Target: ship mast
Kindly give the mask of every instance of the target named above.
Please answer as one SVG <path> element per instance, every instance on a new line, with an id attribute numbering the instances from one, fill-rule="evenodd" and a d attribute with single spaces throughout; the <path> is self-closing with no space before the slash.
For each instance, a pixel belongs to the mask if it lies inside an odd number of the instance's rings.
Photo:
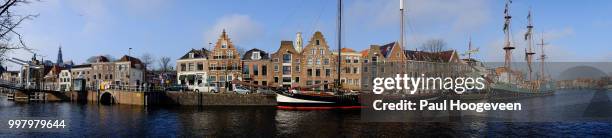
<path id="1" fill-rule="evenodd" d="M 342 37 L 341 38 L 342 30 L 342 0 L 338 0 L 338 14 L 337 29 L 338 33 L 337 37 L 338 41 L 338 50 L 337 65 L 337 69 L 336 88 L 336 93 L 340 92 L 341 84 L 340 78 L 341 78 L 340 72 L 341 68 L 341 57 L 342 53 L 341 49 L 342 47 L 341 43 Z"/>
<path id="2" fill-rule="evenodd" d="M 510 0 L 506 0 L 505 8 L 504 12 L 505 18 L 504 16 L 505 22 L 503 30 L 505 35 L 505 45 L 503 48 L 505 52 L 505 59 L 504 66 L 505 68 L 508 72 L 508 82 L 511 82 L 512 71 L 511 70 L 511 62 L 512 50 L 516 48 L 512 46 L 511 47 L 510 38 L 510 30 L 511 16 L 509 13 L 509 5 L 511 2 Z"/>
<path id="3" fill-rule="evenodd" d="M 544 71 L 546 55 L 544 51 L 544 46 L 546 45 L 544 40 L 544 34 L 542 33 L 541 43 L 537 45 L 540 45 L 541 47 L 541 54 L 540 58 L 541 62 L 541 72 L 540 70 L 541 81 L 543 81 L 547 78 L 545 78 L 545 73 Z"/>
<path id="4" fill-rule="evenodd" d="M 400 25 L 400 30 L 401 28 L 400 33 L 401 33 L 400 36 L 400 46 L 403 48 L 401 49 L 406 49 L 406 47 L 404 47 L 404 35 L 405 31 L 404 24 L 404 0 L 400 0 L 400 20 L 401 18 Z"/>
<path id="5" fill-rule="evenodd" d="M 529 77 L 528 75 L 530 82 L 532 79 L 532 65 L 533 55 L 535 54 L 532 49 L 533 42 L 533 38 L 532 33 L 534 27 L 533 24 L 531 16 L 531 10 L 530 8 L 527 18 L 528 20 L 527 31 L 525 35 L 525 39 L 527 42 L 528 47 L 529 48 L 525 49 L 525 54 L 527 62 L 529 74 Z"/>
<path id="6" fill-rule="evenodd" d="M 469 39 L 468 48 L 468 61 L 470 61 L 471 63 L 472 58 L 471 60 L 472 46 L 472 39 L 470 35 Z"/>

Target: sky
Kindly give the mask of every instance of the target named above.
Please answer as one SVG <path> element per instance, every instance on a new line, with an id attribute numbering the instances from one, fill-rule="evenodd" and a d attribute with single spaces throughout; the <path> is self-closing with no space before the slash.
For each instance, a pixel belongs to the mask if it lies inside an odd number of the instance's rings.
<path id="1" fill-rule="evenodd" d="M 164 56 L 177 59 L 191 49 L 209 47 L 210 42 L 215 42 L 223 29 L 227 31 L 234 44 L 244 49 L 258 48 L 273 53 L 278 49 L 281 40 L 294 40 L 296 32 L 302 32 L 305 40 L 309 40 L 315 31 L 321 31 L 331 46 L 335 48 L 337 40 L 336 31 L 337 1 L 330 0 L 142 0 L 42 0 L 19 6 L 12 10 L 19 14 L 38 14 L 38 17 L 24 22 L 17 29 L 23 36 L 27 46 L 34 49 L 47 60 L 56 61 L 58 46 L 62 47 L 64 61 L 72 60 L 77 64 L 82 64 L 91 56 L 108 54 L 117 57 L 128 54 L 128 49 L 133 48 L 131 55 L 138 57 L 148 52 L 157 58 Z M 604 62 L 612 61 L 612 48 L 609 35 L 612 29 L 612 0 L 569 0 L 565 1 L 551 0 L 514 0 L 509 11 L 513 16 L 511 29 L 513 42 L 516 47 L 514 60 L 521 60 L 526 45 L 522 38 L 527 24 L 527 12 L 532 9 L 537 41 L 543 36 L 547 44 L 546 51 L 551 61 L 571 61 Z M 406 48 L 411 49 L 420 48 L 425 41 L 432 39 L 443 39 L 448 43 L 447 48 L 457 50 L 461 53 L 465 51 L 470 37 L 474 46 L 479 48 L 478 59 L 485 61 L 503 61 L 503 20 L 504 0 L 405 0 L 406 12 Z M 380 45 L 400 40 L 399 0 L 344 0 L 343 47 L 347 47 L 360 51 L 374 44 Z M 11 51 L 10 57 L 28 59 L 32 57 L 31 53 L 21 50 Z M 18 68 L 18 65 L 6 64 L 11 68 Z"/>

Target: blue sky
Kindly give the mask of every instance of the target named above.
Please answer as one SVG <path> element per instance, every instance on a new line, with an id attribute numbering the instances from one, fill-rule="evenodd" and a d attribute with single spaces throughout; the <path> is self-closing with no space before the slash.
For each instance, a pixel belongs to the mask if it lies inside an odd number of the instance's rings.
<path id="1" fill-rule="evenodd" d="M 59 44 L 63 47 L 64 60 L 72 60 L 79 65 L 91 56 L 108 54 L 118 57 L 128 53 L 128 48 L 134 48 L 132 55 L 138 56 L 148 52 L 156 57 L 166 56 L 176 59 L 190 49 L 208 47 L 208 42 L 215 42 L 222 29 L 225 28 L 236 45 L 245 49 L 259 48 L 273 53 L 279 46 L 281 40 L 293 40 L 296 32 L 301 31 L 307 41 L 315 30 L 322 31 L 331 46 L 336 47 L 336 1 L 331 0 L 145 0 L 45 0 L 17 7 L 14 11 L 23 14 L 40 14 L 40 16 L 21 25 L 18 31 L 22 33 L 28 46 L 34 48 L 48 59 L 55 61 Z M 544 36 L 548 43 L 547 52 L 552 61 L 612 61 L 612 47 L 609 41 L 609 32 L 612 32 L 612 0 L 591 0 L 587 1 L 571 0 L 566 1 L 550 0 L 515 0 L 511 6 L 513 40 L 517 48 L 515 60 L 520 60 L 525 45 L 521 38 L 525 30 L 527 10 L 532 7 L 535 26 L 538 41 L 543 31 Z M 465 51 L 469 35 L 473 40 L 473 44 L 481 49 L 477 57 L 486 61 L 498 61 L 502 59 L 502 50 L 503 0 L 406 0 L 407 28 L 406 32 L 407 48 L 414 49 L 420 47 L 423 42 L 429 39 L 444 39 L 448 44 L 448 48 Z M 372 44 L 385 44 L 399 39 L 399 0 L 345 0 L 344 8 L 345 12 L 343 45 L 360 51 Z M 14 51 L 11 56 L 26 59 L 31 57 L 30 53 L 23 51 Z M 11 68 L 17 67 L 9 64 Z"/>

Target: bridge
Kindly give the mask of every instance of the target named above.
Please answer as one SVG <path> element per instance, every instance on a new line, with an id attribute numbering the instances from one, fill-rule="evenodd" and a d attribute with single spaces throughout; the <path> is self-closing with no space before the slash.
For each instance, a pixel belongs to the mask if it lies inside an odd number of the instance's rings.
<path id="1" fill-rule="evenodd" d="M 8 81 L 2 80 L 0 80 L 0 88 L 4 88 L 6 89 L 13 90 L 13 91 L 8 93 L 8 96 L 10 100 L 17 100 L 36 101 L 40 101 L 45 100 L 46 97 L 45 93 L 51 94 L 52 95 L 60 99 L 71 99 L 62 92 L 53 90 L 42 89 L 31 87 L 27 87 L 24 85 L 20 84 L 16 84 Z"/>

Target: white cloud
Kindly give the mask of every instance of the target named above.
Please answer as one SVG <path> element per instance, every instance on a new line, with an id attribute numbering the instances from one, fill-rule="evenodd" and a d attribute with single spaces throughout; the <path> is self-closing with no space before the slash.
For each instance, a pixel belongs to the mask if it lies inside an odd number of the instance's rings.
<path id="1" fill-rule="evenodd" d="M 223 29 L 225 29 L 233 43 L 237 45 L 244 45 L 255 41 L 263 35 L 264 31 L 262 26 L 257 21 L 253 20 L 250 16 L 246 15 L 236 14 L 228 15 L 219 18 L 213 26 L 204 33 L 205 42 L 206 44 L 209 42 L 215 43 L 219 37 Z"/>

